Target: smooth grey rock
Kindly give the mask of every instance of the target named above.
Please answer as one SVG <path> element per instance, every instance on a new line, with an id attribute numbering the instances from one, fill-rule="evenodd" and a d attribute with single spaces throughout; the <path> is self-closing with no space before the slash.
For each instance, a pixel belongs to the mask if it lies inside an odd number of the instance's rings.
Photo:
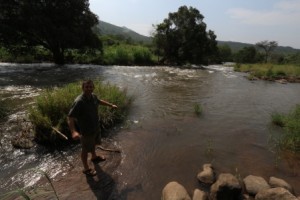
<path id="1" fill-rule="evenodd" d="M 274 177 L 270 177 L 269 182 L 269 184 L 272 188 L 281 187 L 286 189 L 293 194 L 294 193 L 293 190 L 292 186 L 285 181 L 285 180 Z"/>
<path id="2" fill-rule="evenodd" d="M 162 195 L 161 200 L 191 200 L 191 199 L 186 190 L 182 185 L 177 182 L 173 181 L 173 182 L 168 183 L 164 188 L 162 192 Z"/>
<path id="3" fill-rule="evenodd" d="M 213 184 L 215 181 L 215 174 L 213 168 L 211 164 L 204 164 L 203 167 L 203 171 L 199 173 L 198 172 L 197 179 L 201 182 L 207 184 Z"/>
<path id="4" fill-rule="evenodd" d="M 255 200 L 299 200 L 287 190 L 281 187 L 276 187 L 278 188 L 272 188 L 268 189 L 260 190 L 255 197 Z"/>
<path id="5" fill-rule="evenodd" d="M 269 185 L 264 178 L 257 176 L 250 175 L 243 179 L 245 186 L 247 192 L 251 195 L 255 195 L 261 190 L 265 189 L 269 189 L 270 187 Z"/>
<path id="6" fill-rule="evenodd" d="M 194 192 L 192 200 L 208 200 L 208 195 L 206 194 L 207 193 L 198 189 L 195 189 Z"/>

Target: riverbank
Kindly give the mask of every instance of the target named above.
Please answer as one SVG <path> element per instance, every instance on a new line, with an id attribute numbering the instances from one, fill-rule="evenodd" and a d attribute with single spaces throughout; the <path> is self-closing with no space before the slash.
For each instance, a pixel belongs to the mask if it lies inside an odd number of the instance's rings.
<path id="1" fill-rule="evenodd" d="M 248 79 L 253 80 L 261 79 L 262 80 L 275 81 L 281 83 L 300 83 L 300 66 L 294 65 L 288 65 L 268 64 L 237 64 L 234 66 L 234 70 L 238 72 L 244 72 L 249 73 Z"/>

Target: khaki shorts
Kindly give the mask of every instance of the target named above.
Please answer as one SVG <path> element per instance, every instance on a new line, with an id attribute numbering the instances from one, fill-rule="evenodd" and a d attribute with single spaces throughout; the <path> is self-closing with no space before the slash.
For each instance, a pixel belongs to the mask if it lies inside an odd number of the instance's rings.
<path id="1" fill-rule="evenodd" d="M 96 140 L 97 138 L 97 134 L 93 134 L 89 135 L 85 135 L 83 136 L 82 134 L 81 139 L 82 151 L 85 152 L 94 152 L 95 150 L 95 146 L 97 141 Z"/>

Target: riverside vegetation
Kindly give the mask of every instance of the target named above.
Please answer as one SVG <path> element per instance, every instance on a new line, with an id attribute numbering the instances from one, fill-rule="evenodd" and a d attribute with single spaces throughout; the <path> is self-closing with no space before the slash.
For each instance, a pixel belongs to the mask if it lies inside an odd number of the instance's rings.
<path id="1" fill-rule="evenodd" d="M 269 80 L 273 81 L 276 80 L 285 80 L 285 82 L 300 82 L 300 67 L 299 65 L 287 64 L 277 64 L 266 63 L 262 64 L 236 64 L 234 68 L 235 71 L 244 72 L 251 74 L 247 77 L 251 80 L 258 78 L 258 79 Z"/>

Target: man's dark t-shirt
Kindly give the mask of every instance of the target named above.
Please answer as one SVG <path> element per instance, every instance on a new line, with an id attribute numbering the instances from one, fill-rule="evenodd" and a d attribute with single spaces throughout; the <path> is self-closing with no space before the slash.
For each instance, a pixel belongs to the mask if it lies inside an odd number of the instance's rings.
<path id="1" fill-rule="evenodd" d="M 99 128 L 98 107 L 100 103 L 100 102 L 96 95 L 92 94 L 93 95 L 89 98 L 88 99 L 85 95 L 81 94 L 76 98 L 68 115 L 70 117 L 76 118 L 79 126 L 79 132 L 83 135 L 88 135 L 95 134 L 99 132 Z"/>

